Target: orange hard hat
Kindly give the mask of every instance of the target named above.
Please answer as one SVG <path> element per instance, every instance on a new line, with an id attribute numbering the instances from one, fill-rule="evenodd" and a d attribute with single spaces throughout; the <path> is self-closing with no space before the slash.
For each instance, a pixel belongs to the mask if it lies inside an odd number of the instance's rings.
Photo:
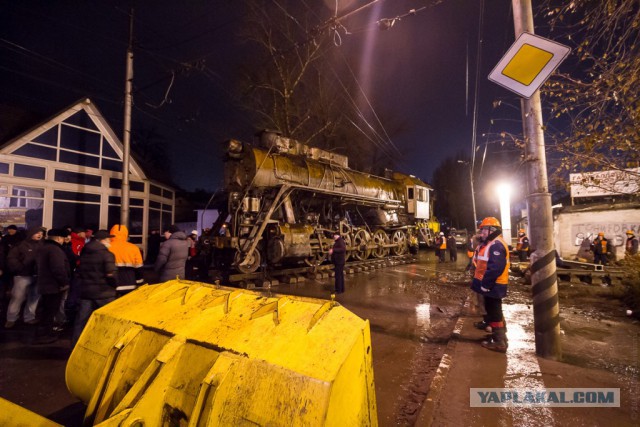
<path id="1" fill-rule="evenodd" d="M 484 219 L 483 220 L 480 225 L 480 228 L 487 227 L 496 227 L 501 228 L 501 225 L 499 221 L 494 217 L 488 217 Z"/>
<path id="2" fill-rule="evenodd" d="M 626 234 L 631 234 L 631 235 L 635 234 L 632 230 L 628 230 L 627 229 Z"/>
<path id="3" fill-rule="evenodd" d="M 600 232 L 599 231 L 598 236 L 604 236 L 604 232 Z"/>
<path id="4" fill-rule="evenodd" d="M 525 229 L 519 229 L 519 233 L 525 233 Z"/>

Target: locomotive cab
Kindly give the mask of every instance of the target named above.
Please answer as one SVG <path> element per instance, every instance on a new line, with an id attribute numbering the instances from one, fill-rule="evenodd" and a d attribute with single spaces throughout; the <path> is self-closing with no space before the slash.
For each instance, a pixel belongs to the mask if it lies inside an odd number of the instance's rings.
<path id="1" fill-rule="evenodd" d="M 430 205 L 428 188 L 418 185 L 406 185 L 407 213 L 412 214 L 416 220 L 421 219 L 430 219 Z"/>

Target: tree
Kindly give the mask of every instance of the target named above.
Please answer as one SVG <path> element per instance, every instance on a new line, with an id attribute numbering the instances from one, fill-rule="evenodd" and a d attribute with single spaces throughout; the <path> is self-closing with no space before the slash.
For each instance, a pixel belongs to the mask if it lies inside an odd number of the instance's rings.
<path id="1" fill-rule="evenodd" d="M 604 0 L 597 2 L 562 2 L 546 0 L 538 14 L 550 24 L 550 37 L 569 45 L 573 48 L 568 64 L 561 69 L 572 71 L 556 73 L 543 88 L 544 104 L 550 108 L 547 121 L 547 146 L 558 163 L 553 176 L 566 182 L 566 173 L 611 170 L 621 170 L 640 167 L 640 0 Z M 640 175 L 637 171 L 631 173 L 637 179 Z M 603 187 L 606 183 L 592 182 Z"/>
<path id="2" fill-rule="evenodd" d="M 273 2 L 261 0 L 248 0 L 247 4 L 247 18 L 240 35 L 254 48 L 252 63 L 245 68 L 242 82 L 244 106 L 256 116 L 256 127 L 279 130 L 283 135 L 313 146 L 348 155 L 351 168 L 370 169 L 375 160 L 381 158 L 384 166 L 390 166 L 391 157 L 379 141 L 366 136 L 356 126 L 360 119 L 354 113 L 347 93 L 356 91 L 338 76 L 337 54 L 330 29 L 330 16 L 323 17 L 308 8 L 304 2 L 288 1 Z M 371 153 L 371 158 L 366 157 L 361 153 Z"/>
<path id="3" fill-rule="evenodd" d="M 443 222 L 449 223 L 452 227 L 473 229 L 473 212 L 469 174 L 470 160 L 461 153 L 459 153 L 455 156 L 446 158 L 433 173 L 432 184 L 434 188 L 436 200 L 435 205 L 435 215 Z"/>

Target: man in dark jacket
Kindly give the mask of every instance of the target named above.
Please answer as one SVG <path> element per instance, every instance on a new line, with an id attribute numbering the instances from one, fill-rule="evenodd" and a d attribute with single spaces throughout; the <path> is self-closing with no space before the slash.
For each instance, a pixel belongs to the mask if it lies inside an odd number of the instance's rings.
<path id="1" fill-rule="evenodd" d="M 457 262 L 457 249 L 456 240 L 454 235 L 452 231 L 447 238 L 446 246 L 449 253 L 449 257 L 451 262 Z"/>
<path id="2" fill-rule="evenodd" d="M 159 275 L 159 281 L 164 282 L 178 278 L 185 279 L 185 267 L 189 252 L 189 246 L 186 234 L 173 225 L 165 232 L 165 236 L 169 236 L 167 241 L 162 244 L 155 264 L 154 269 Z"/>
<path id="3" fill-rule="evenodd" d="M 40 296 L 38 311 L 40 323 L 35 343 L 40 344 L 52 343 L 59 338 L 53 329 L 55 316 L 58 312 L 64 292 L 69 289 L 71 268 L 67 256 L 62 248 L 63 241 L 68 235 L 68 231 L 63 229 L 53 229 L 48 231 L 47 238 L 37 255 L 37 285 Z"/>
<path id="4" fill-rule="evenodd" d="M 91 314 L 97 309 L 115 300 L 116 296 L 116 268 L 115 255 L 107 249 L 114 235 L 109 234 L 106 230 L 100 230 L 93 235 L 92 240 L 85 245 L 81 254 L 79 266 L 76 272 L 80 293 L 79 311 L 76 317 L 72 341 L 75 345 Z"/>
<path id="5" fill-rule="evenodd" d="M 162 237 L 157 229 L 155 230 L 151 230 L 149 237 L 148 235 L 147 248 L 147 254 L 145 260 L 145 264 L 153 265 L 157 258 L 162 241 Z"/>
<path id="6" fill-rule="evenodd" d="M 27 238 L 11 249 L 7 258 L 7 268 L 14 276 L 10 302 L 7 311 L 7 319 L 5 324 L 5 328 L 12 328 L 17 320 L 23 303 L 27 301 L 23 314 L 24 322 L 28 324 L 36 324 L 36 310 L 40 296 L 39 297 L 36 281 L 37 268 L 36 263 L 36 256 L 39 250 L 42 247 L 43 227 L 33 227 L 28 230 L 27 234 Z"/>
<path id="7" fill-rule="evenodd" d="M 4 293 L 10 289 L 10 281 L 11 275 L 7 266 L 7 258 L 11 249 L 19 244 L 22 240 L 22 236 L 18 232 L 16 225 L 9 225 L 4 229 L 5 233 L 3 236 L 0 232 L 0 269 L 3 271 L 0 274 L 0 288 L 3 293 L 0 297 L 0 301 L 2 301 L 4 297 Z"/>
<path id="8" fill-rule="evenodd" d="M 344 284 L 344 267 L 346 259 L 346 244 L 343 238 L 336 232 L 333 237 L 334 239 L 334 246 L 329 252 L 331 260 L 334 265 L 335 275 L 335 293 L 338 294 L 344 293 L 345 289 Z"/>

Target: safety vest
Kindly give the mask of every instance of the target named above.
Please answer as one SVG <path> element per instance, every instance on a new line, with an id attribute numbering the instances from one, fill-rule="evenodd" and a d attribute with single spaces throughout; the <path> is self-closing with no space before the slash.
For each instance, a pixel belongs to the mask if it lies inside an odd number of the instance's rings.
<path id="1" fill-rule="evenodd" d="M 516 250 L 522 250 L 527 248 L 524 248 L 524 240 L 527 238 L 526 235 L 525 235 L 518 237 L 518 242 L 516 246 Z"/>
<path id="2" fill-rule="evenodd" d="M 441 249 L 445 249 L 447 248 L 446 241 L 445 237 L 443 235 L 441 238 L 441 242 L 439 248 Z"/>
<path id="3" fill-rule="evenodd" d="M 509 251 L 506 243 L 500 236 L 485 245 L 481 246 L 477 249 L 474 257 L 474 261 L 476 265 L 476 268 L 474 276 L 475 279 L 482 280 L 487 269 L 490 254 L 490 250 L 493 245 L 497 243 L 501 244 L 504 246 L 506 254 L 506 264 L 504 269 L 496 281 L 496 283 L 506 285 L 508 284 L 509 270 Z"/>

